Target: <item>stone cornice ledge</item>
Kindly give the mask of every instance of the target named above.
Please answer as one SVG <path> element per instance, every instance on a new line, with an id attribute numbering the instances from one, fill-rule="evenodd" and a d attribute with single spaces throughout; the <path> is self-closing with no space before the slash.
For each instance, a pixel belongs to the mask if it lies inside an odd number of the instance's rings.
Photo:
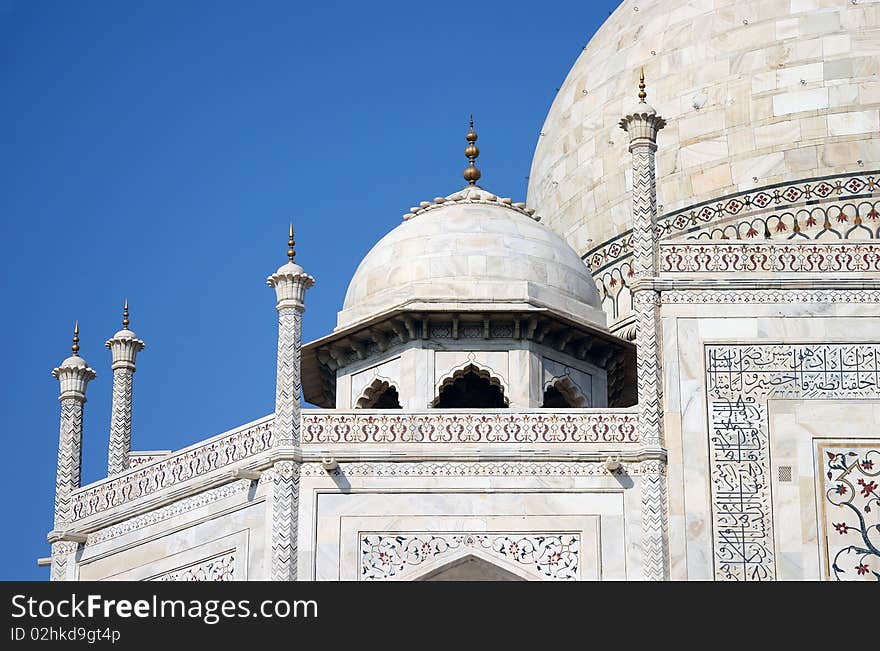
<path id="1" fill-rule="evenodd" d="M 764 289 L 797 291 L 804 290 L 880 290 L 880 275 L 876 278 L 839 278 L 829 279 L 827 274 L 803 275 L 796 278 L 762 277 L 719 277 L 719 274 L 698 276 L 676 277 L 639 278 L 630 283 L 631 292 L 650 290 L 661 292 L 670 291 L 702 291 L 706 290 L 725 291 L 756 290 Z"/>
<path id="2" fill-rule="evenodd" d="M 619 457 L 621 461 L 634 463 L 653 460 L 666 461 L 666 450 L 661 448 L 620 449 L 609 445 L 605 448 L 597 448 L 587 451 L 575 449 L 526 449 L 506 450 L 490 449 L 462 450 L 439 453 L 425 452 L 406 452 L 389 450 L 349 451 L 335 451 L 331 453 L 322 450 L 304 451 L 302 455 L 302 462 L 320 462 L 330 456 L 339 463 L 400 462 L 416 463 L 421 462 L 460 462 L 467 461 L 490 462 L 506 462 L 510 461 L 531 462 L 556 461 L 593 462 L 606 460 L 608 456 Z"/>
<path id="3" fill-rule="evenodd" d="M 47 535 L 47 540 L 51 545 L 60 542 L 73 542 L 81 544 L 86 542 L 87 537 L 82 531 L 62 530 L 52 530 Z"/>

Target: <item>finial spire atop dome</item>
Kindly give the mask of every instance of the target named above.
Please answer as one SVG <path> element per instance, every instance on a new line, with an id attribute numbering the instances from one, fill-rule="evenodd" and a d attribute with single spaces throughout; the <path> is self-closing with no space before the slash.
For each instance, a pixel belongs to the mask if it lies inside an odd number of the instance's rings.
<path id="1" fill-rule="evenodd" d="M 295 251 L 294 247 L 295 243 L 292 223 L 289 223 L 288 254 L 289 262 L 293 263 L 295 256 Z"/>
<path id="2" fill-rule="evenodd" d="M 470 117 L 470 129 L 465 138 L 469 143 L 464 152 L 469 161 L 469 165 L 464 172 L 464 179 L 471 185 L 476 185 L 477 180 L 481 178 L 481 171 L 475 167 L 475 161 L 480 153 L 479 149 L 475 144 L 478 138 L 477 134 L 474 130 L 474 123 L 472 115 Z"/>
<path id="3" fill-rule="evenodd" d="M 130 323 L 129 316 L 129 307 L 127 297 L 124 302 L 123 318 L 122 321 L 123 328 L 127 330 Z"/>
<path id="4" fill-rule="evenodd" d="M 647 95 L 644 72 L 644 68 L 640 68 L 638 88 L 639 86 L 638 102 L 630 105 L 624 110 L 628 111 L 618 125 L 630 134 L 630 151 L 644 140 L 651 142 L 656 148 L 656 140 L 657 134 L 666 124 L 665 120 L 657 114 L 656 109 L 646 102 Z"/>
<path id="5" fill-rule="evenodd" d="M 71 347 L 73 355 L 78 357 L 79 345 L 79 334 L 78 319 L 75 324 L 72 347 Z"/>

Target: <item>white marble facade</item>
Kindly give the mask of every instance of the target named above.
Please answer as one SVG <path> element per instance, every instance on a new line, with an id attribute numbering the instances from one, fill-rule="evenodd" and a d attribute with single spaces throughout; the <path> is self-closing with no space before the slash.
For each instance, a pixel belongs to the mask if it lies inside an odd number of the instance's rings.
<path id="1" fill-rule="evenodd" d="M 552 580 L 877 580 L 880 576 L 880 232 L 880 101 L 875 72 L 880 3 L 812 0 L 658 2 L 625 0 L 586 48 L 552 106 L 534 158 L 527 205 L 473 185 L 410 208 L 400 224 L 371 250 L 354 275 L 333 332 L 300 347 L 298 318 L 312 279 L 292 260 L 271 277 L 274 288 L 290 280 L 297 298 L 279 292 L 278 412 L 176 451 L 130 452 L 128 469 L 79 487 L 78 450 L 86 385 L 95 374 L 76 353 L 62 364 L 62 432 L 52 553 L 53 580 Z M 644 65 L 652 105 L 668 123 L 657 139 L 657 197 L 637 173 L 636 197 L 653 226 L 633 232 L 631 158 L 618 124 Z M 661 385 L 636 396 L 636 330 L 651 326 L 656 315 L 656 356 L 639 352 L 639 367 L 656 369 Z M 445 391 L 466 380 L 493 404 L 452 403 Z M 633 269 L 634 241 L 653 267 Z M 660 424 L 647 422 L 647 402 L 660 404 Z M 318 408 L 299 409 L 299 393 Z"/>

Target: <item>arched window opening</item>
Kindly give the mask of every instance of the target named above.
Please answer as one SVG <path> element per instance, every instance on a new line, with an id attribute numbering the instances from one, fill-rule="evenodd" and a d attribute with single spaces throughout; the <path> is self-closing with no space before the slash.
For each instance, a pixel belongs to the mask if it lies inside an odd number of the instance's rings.
<path id="1" fill-rule="evenodd" d="M 395 387 L 391 386 L 381 393 L 375 401 L 369 408 L 376 409 L 401 409 L 401 406 L 398 393 Z"/>
<path id="2" fill-rule="evenodd" d="M 542 408 L 571 408 L 572 406 L 564 395 L 558 390 L 554 384 L 544 391 Z"/>
<path id="3" fill-rule="evenodd" d="M 442 409 L 459 408 L 506 408 L 508 405 L 499 382 L 490 377 L 489 373 L 471 365 L 455 373 L 455 374 L 441 385 L 437 399 L 433 403 L 433 407 Z"/>
<path id="4" fill-rule="evenodd" d="M 375 379 L 364 391 L 363 396 L 356 402 L 356 407 L 360 409 L 401 409 L 399 394 L 396 388 L 386 381 Z"/>
<path id="5" fill-rule="evenodd" d="M 588 406 L 588 402 L 577 385 L 568 377 L 563 377 L 546 386 L 544 393 L 542 408 L 554 408 L 558 409 L 573 408 L 579 408 Z"/>

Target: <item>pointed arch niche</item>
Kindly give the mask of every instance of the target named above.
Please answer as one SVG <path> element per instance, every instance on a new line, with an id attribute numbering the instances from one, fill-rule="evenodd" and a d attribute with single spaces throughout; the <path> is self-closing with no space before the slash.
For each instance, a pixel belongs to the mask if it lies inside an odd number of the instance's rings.
<path id="1" fill-rule="evenodd" d="M 584 396 L 583 392 L 569 376 L 562 376 L 553 379 L 545 385 L 543 399 L 542 408 L 583 408 L 589 406 L 589 400 Z"/>
<path id="2" fill-rule="evenodd" d="M 356 403 L 356 408 L 361 409 L 401 409 L 400 398 L 397 388 L 389 381 L 385 379 L 377 377 L 365 388 L 361 396 Z"/>
<path id="3" fill-rule="evenodd" d="M 470 549 L 456 552 L 453 556 L 402 575 L 398 580 L 411 581 L 539 581 L 543 578 L 533 574 L 524 569 L 505 562 L 498 558 L 477 550 Z"/>
<path id="4" fill-rule="evenodd" d="M 487 369 L 482 368 L 471 362 L 456 370 L 440 382 L 436 395 L 431 404 L 432 407 L 444 409 L 453 408 L 508 408 L 509 400 L 505 395 L 504 384 L 501 379 L 495 376 Z"/>

